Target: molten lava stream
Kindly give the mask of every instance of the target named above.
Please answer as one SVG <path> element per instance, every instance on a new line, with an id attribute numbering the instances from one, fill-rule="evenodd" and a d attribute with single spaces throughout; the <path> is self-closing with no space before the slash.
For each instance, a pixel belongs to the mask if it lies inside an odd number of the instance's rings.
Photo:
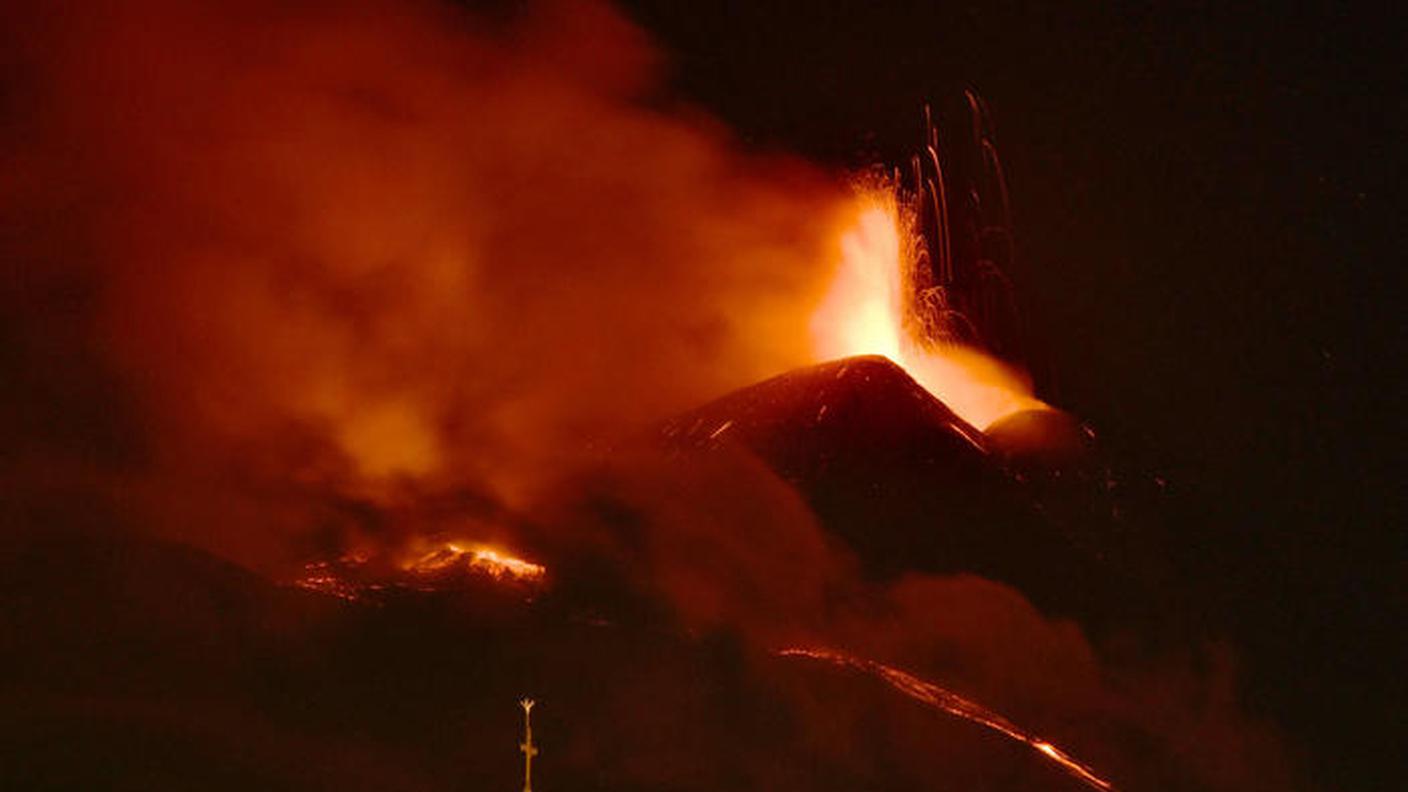
<path id="1" fill-rule="evenodd" d="M 1105 792 L 1115 792 L 1113 784 L 1095 774 L 1093 770 L 1050 743 L 1023 729 L 997 714 L 942 687 L 881 663 L 844 654 L 830 649 L 789 648 L 778 651 L 779 656 L 808 658 L 855 670 L 879 678 L 894 689 L 915 700 L 944 712 L 980 725 L 1027 745 L 1058 765 L 1067 773 L 1091 788 Z"/>
<path id="2" fill-rule="evenodd" d="M 971 425 L 983 430 L 1012 413 L 1048 407 L 1032 395 L 1027 383 L 1003 363 L 975 349 L 924 337 L 924 328 L 943 324 L 947 318 L 926 316 L 916 295 L 921 285 L 915 271 L 917 240 L 893 189 L 869 188 L 861 192 L 856 218 L 840 240 L 840 260 L 827 293 L 810 319 L 813 348 L 818 361 L 861 355 L 883 355 L 902 367 L 922 386 Z"/>

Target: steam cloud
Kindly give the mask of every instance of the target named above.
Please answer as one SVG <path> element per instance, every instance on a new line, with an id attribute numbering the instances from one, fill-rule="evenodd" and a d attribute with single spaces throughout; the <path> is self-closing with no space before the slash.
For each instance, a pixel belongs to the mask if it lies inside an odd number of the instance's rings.
<path id="1" fill-rule="evenodd" d="M 865 584 L 790 488 L 752 460 L 629 461 L 566 485 L 551 502 L 527 505 L 538 484 L 572 468 L 596 443 L 636 423 L 809 361 L 808 315 L 824 287 L 847 194 L 811 165 L 740 152 L 717 122 L 671 102 L 660 86 L 661 56 L 639 30 L 597 2 L 539 3 L 506 18 L 481 18 L 432 2 L 195 3 L 143 0 L 77 9 L 66 3 L 23 4 L 5 11 L 3 254 L 3 430 L 10 439 L 2 473 L 14 492 L 96 488 L 137 512 L 151 527 L 260 569 L 275 570 L 314 547 L 467 523 L 489 533 L 515 530 L 506 515 L 529 511 L 556 553 L 604 553 L 668 599 L 691 627 L 738 629 L 762 646 L 801 637 L 832 641 L 943 675 L 987 703 L 1065 738 L 1120 778 L 1138 778 L 1141 745 L 1175 753 L 1205 789 L 1276 787 L 1286 780 L 1274 742 L 1238 712 L 1227 668 L 1161 661 L 1141 671 L 1106 669 L 1075 624 L 1045 619 L 1015 590 L 980 579 L 912 576 L 885 587 Z M 606 502 L 634 518 L 634 538 L 592 506 Z"/>

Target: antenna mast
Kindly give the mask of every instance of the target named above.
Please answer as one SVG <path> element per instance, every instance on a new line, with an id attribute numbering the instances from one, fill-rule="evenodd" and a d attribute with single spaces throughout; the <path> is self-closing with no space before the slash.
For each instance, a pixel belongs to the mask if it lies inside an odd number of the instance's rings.
<path id="1" fill-rule="evenodd" d="M 531 785 L 531 771 L 533 759 L 539 752 L 532 742 L 531 711 L 536 702 L 532 699 L 526 697 L 518 701 L 525 714 L 525 732 L 524 741 L 520 744 L 519 749 L 524 755 L 525 762 L 524 769 L 524 783 L 523 792 L 532 792 Z"/>

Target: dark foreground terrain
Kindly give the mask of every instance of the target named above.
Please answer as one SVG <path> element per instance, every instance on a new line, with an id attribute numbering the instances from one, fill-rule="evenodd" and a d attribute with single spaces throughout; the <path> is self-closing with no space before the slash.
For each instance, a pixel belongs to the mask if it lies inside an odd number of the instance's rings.
<path id="1" fill-rule="evenodd" d="M 779 520 L 752 520 L 742 533 L 703 531 L 621 488 L 582 486 L 556 513 L 590 513 L 596 540 L 525 518 L 523 541 L 550 570 L 546 587 L 525 589 L 470 574 L 440 580 L 431 590 L 385 589 L 346 599 L 274 582 L 191 548 L 150 539 L 107 501 L 80 498 L 17 505 L 5 515 L 0 622 L 0 787 L 8 789 L 512 790 L 521 780 L 519 696 L 537 697 L 535 781 L 544 789 L 631 790 L 1078 789 L 1081 785 L 1021 744 L 917 704 L 865 675 L 774 653 L 790 641 L 838 640 L 905 660 L 907 635 L 972 602 L 907 598 L 895 592 L 976 585 L 1038 624 L 1059 616 L 1054 630 L 1084 648 L 1076 623 L 1093 635 L 1181 636 L 1175 596 L 1155 586 L 1156 520 L 1157 494 L 1119 480 L 1074 423 L 1058 416 L 1019 416 L 984 439 L 884 359 L 860 358 L 788 373 L 667 421 L 643 442 L 661 470 L 744 468 L 745 484 L 706 493 L 707 520 L 730 519 L 716 504 L 755 499 L 761 476 L 805 525 L 820 526 L 816 564 L 840 569 L 817 584 L 816 601 L 774 593 L 768 572 L 729 562 L 733 556 L 809 560 Z M 1114 705 L 1081 713 L 1055 699 L 1005 690 L 1047 657 L 1039 644 L 1007 676 L 969 673 L 989 662 L 972 626 L 935 639 L 928 670 L 1035 728 L 1051 728 L 1070 750 L 1111 766 L 1112 779 L 1131 788 L 1211 788 L 1169 733 L 1130 724 Z M 653 497 L 672 488 L 697 496 L 695 483 L 666 477 L 642 485 Z M 1022 627 L 997 625 L 992 633 L 1019 641 Z M 683 536 L 690 540 L 682 554 L 660 551 Z"/>

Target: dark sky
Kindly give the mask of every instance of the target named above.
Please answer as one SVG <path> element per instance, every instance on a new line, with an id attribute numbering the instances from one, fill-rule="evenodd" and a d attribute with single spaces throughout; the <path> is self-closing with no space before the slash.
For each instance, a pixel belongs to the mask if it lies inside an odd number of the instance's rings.
<path id="1" fill-rule="evenodd" d="M 1047 395 L 1094 423 L 1109 441 L 1167 473 L 1181 499 L 1175 551 L 1214 632 L 1230 635 L 1248 656 L 1248 696 L 1292 730 L 1326 787 L 1364 788 L 1393 766 L 1403 717 L 1386 702 L 1403 699 L 1403 651 L 1394 644 L 1404 614 L 1400 367 L 1403 333 L 1397 276 L 1403 262 L 1402 201 L 1408 109 L 1397 29 L 1386 14 L 1343 5 L 1212 3 L 1147 8 L 1142 4 L 919 3 L 629 0 L 624 6 L 668 48 L 679 92 L 724 118 L 747 142 L 845 166 L 901 161 L 919 140 L 921 106 L 948 107 L 970 85 L 989 101 L 1012 190 L 1019 253 L 1012 275 L 1056 374 Z"/>

